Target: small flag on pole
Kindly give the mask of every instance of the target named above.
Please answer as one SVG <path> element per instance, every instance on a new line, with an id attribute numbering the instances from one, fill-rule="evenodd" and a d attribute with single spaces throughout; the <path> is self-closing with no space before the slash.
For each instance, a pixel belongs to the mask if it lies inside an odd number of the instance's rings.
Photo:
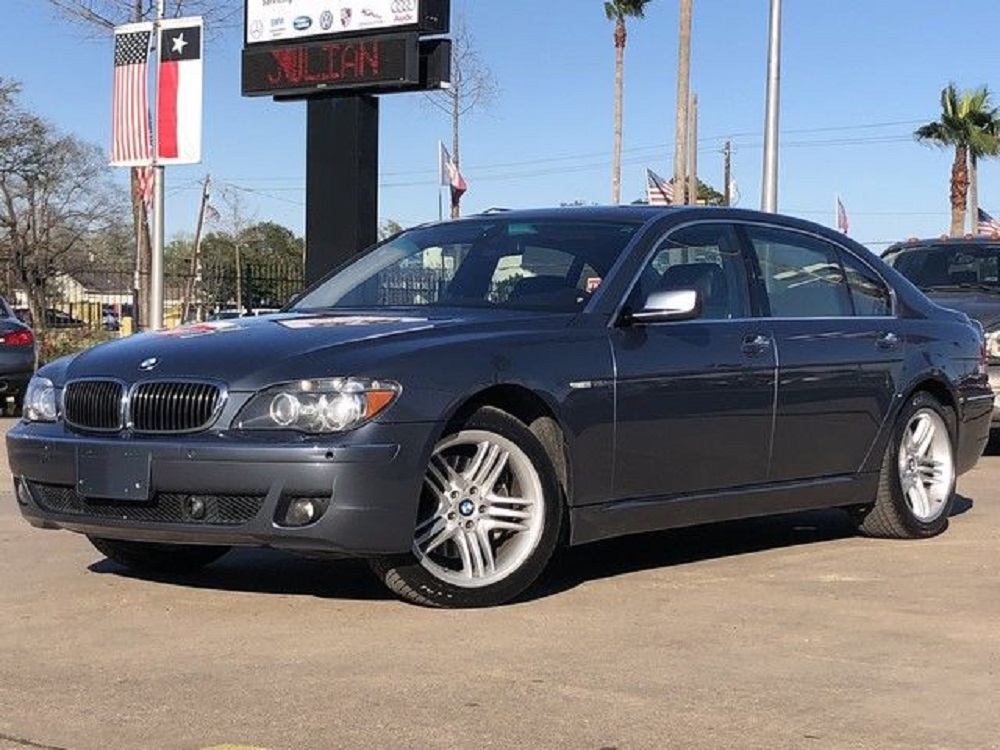
<path id="1" fill-rule="evenodd" d="M 460 198 L 468 189 L 467 183 L 442 142 L 439 142 L 439 177 L 441 185 L 451 187 L 452 204 L 456 204 Z"/>
<path id="2" fill-rule="evenodd" d="M 981 208 L 979 208 L 977 218 L 977 235 L 994 236 L 1000 235 L 1000 221 L 997 220 Z"/>
<path id="3" fill-rule="evenodd" d="M 137 178 L 136 183 L 136 189 L 137 197 L 141 200 L 147 211 L 152 207 L 154 194 L 155 178 L 155 169 L 151 166 L 143 166 L 136 169 Z"/>
<path id="4" fill-rule="evenodd" d="M 121 26 L 114 29 L 114 64 L 111 165 L 116 166 L 138 166 L 148 164 L 152 157 L 150 143 L 148 93 L 148 63 L 151 47 L 153 23 L 141 23 Z"/>
<path id="5" fill-rule="evenodd" d="M 158 44 L 157 155 L 159 164 L 188 164 L 201 162 L 201 146 L 203 79 L 202 19 L 198 17 L 162 20 Z"/>
<path id="6" fill-rule="evenodd" d="M 850 222 L 846 210 L 840 198 L 838 196 L 836 200 L 837 208 L 837 226 L 838 230 L 845 234 L 849 234 Z"/>
<path id="7" fill-rule="evenodd" d="M 649 205 L 669 205 L 673 203 L 674 197 L 673 185 L 665 180 L 647 167 L 646 172 L 646 183 L 647 201 Z"/>

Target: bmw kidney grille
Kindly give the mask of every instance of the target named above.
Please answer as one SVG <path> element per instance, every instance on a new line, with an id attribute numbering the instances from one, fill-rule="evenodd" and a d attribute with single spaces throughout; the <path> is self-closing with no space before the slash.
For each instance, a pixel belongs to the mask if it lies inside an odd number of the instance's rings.
<path id="1" fill-rule="evenodd" d="M 209 428 L 217 415 L 223 399 L 223 391 L 217 384 L 192 381 L 151 381 L 138 383 L 128 391 L 123 383 L 111 380 L 87 380 L 67 383 L 64 396 L 65 419 L 68 424 L 79 429 L 98 431 L 119 431 L 128 426 L 135 432 L 161 434 L 194 432 Z"/>

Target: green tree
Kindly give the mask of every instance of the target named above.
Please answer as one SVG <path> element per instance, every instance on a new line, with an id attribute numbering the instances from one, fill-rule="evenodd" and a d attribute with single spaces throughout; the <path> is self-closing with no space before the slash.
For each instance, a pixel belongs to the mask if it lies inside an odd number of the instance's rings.
<path id="1" fill-rule="evenodd" d="M 977 159 L 983 156 L 994 156 L 1000 153 L 1000 120 L 996 108 L 990 106 L 990 93 L 986 87 L 961 92 L 951 83 L 941 91 L 941 119 L 920 126 L 914 133 L 916 140 L 941 147 L 953 147 L 955 151 L 950 178 L 951 236 L 960 236 L 964 232 L 966 212 L 969 201 L 970 176 L 974 178 Z M 977 218 L 973 211 L 973 222 Z M 974 188 L 974 198 L 978 191 Z"/>
<path id="2" fill-rule="evenodd" d="M 607 19 L 614 23 L 614 42 L 616 55 L 614 93 L 614 136 L 612 174 L 612 204 L 620 204 L 621 190 L 621 170 L 623 123 L 624 54 L 627 40 L 627 26 L 626 22 L 628 18 L 644 18 L 645 6 L 652 0 L 610 0 L 603 3 Z"/>
<path id="3" fill-rule="evenodd" d="M 6 260 L 8 282 L 24 289 L 35 327 L 45 328 L 44 310 L 53 292 L 51 280 L 61 272 L 86 265 L 99 247 L 99 241 L 114 232 L 123 207 L 122 195 L 112 184 L 105 157 L 99 148 L 57 131 L 51 124 L 18 104 L 18 85 L 0 79 L 0 253 Z"/>
<path id="4" fill-rule="evenodd" d="M 60 16 L 90 34 L 96 31 L 103 34 L 110 34 L 116 26 L 134 22 L 152 21 L 156 17 L 158 3 L 153 0 L 46 0 Z M 131 212 L 135 241 L 138 245 L 137 262 L 139 277 L 139 305 L 142 320 L 148 320 L 148 309 L 151 257 L 150 218 L 141 194 L 141 168 L 135 167 L 130 169 Z M 244 3 L 239 0 L 170 0 L 164 4 L 165 17 L 202 16 L 210 39 L 214 32 L 238 26 L 243 18 Z"/>

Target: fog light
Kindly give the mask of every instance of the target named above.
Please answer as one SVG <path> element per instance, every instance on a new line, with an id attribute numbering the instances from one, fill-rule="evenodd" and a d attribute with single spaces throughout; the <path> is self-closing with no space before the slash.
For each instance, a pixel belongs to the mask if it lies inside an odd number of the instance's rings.
<path id="1" fill-rule="evenodd" d="M 16 496 L 19 504 L 26 506 L 32 503 L 32 497 L 26 483 L 23 479 L 18 479 L 16 483 L 17 486 L 16 491 Z"/>
<path id="2" fill-rule="evenodd" d="M 285 525 L 298 527 L 307 525 L 315 520 L 320 515 L 320 508 L 317 501 L 311 498 L 296 498 L 291 501 L 285 516 Z"/>
<path id="3" fill-rule="evenodd" d="M 204 499 L 194 496 L 190 496 L 184 500 L 184 510 L 187 516 L 194 520 L 199 520 L 204 519 L 206 512 L 206 504 Z"/>

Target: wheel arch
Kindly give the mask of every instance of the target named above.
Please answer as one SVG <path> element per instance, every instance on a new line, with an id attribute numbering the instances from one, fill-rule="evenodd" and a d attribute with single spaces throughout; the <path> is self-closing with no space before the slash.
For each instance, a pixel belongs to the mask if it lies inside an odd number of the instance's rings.
<path id="1" fill-rule="evenodd" d="M 447 421 L 443 432 L 447 433 L 455 429 L 479 408 L 490 407 L 503 411 L 523 423 L 539 440 L 547 454 L 568 505 L 572 495 L 572 476 L 569 452 L 566 447 L 565 432 L 553 406 L 540 394 L 524 386 L 515 384 L 498 384 L 490 387 L 469 396 L 458 405 Z"/>
<path id="2" fill-rule="evenodd" d="M 881 459 L 892 436 L 893 430 L 906 404 L 918 393 L 926 392 L 954 414 L 952 425 L 954 432 L 954 442 L 956 449 L 959 443 L 958 399 L 952 386 L 943 378 L 934 374 L 926 374 L 899 391 L 889 412 L 884 419 L 882 426 L 862 465 L 862 471 L 877 471 L 881 463 Z"/>

